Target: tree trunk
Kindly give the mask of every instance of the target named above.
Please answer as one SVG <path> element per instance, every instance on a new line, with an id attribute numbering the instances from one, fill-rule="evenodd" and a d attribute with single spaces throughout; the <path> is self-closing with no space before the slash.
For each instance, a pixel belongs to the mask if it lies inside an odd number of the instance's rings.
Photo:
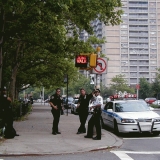
<path id="1" fill-rule="evenodd" d="M 3 42 L 4 31 L 5 19 L 5 14 L 2 6 L 0 6 L 0 89 L 2 86 L 2 72 L 3 58 L 2 48 Z"/>
<path id="2" fill-rule="evenodd" d="M 16 87 L 16 80 L 18 68 L 17 64 L 13 69 L 12 72 L 11 80 L 10 85 L 10 93 L 9 91 L 11 99 L 14 101 L 15 97 L 16 93 L 15 95 L 16 89 L 15 85 Z"/>

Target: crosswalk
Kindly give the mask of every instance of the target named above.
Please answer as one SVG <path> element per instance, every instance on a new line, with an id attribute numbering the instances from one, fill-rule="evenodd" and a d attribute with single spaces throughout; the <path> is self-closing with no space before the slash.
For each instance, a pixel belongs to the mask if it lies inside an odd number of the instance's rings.
<path id="1" fill-rule="evenodd" d="M 127 155 L 130 154 L 138 154 L 149 155 L 153 155 L 151 154 L 155 155 L 158 154 L 156 155 L 160 155 L 160 151 L 155 151 L 151 152 L 147 151 L 146 152 L 142 151 L 137 152 L 139 151 L 110 151 L 110 152 L 115 154 L 120 160 L 135 160 L 129 156 Z"/>

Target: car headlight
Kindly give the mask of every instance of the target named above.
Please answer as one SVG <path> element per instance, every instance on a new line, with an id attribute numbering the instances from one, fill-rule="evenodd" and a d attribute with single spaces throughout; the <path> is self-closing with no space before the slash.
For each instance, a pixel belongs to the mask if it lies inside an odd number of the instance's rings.
<path id="1" fill-rule="evenodd" d="M 135 120 L 133 119 L 121 119 L 121 122 L 124 123 L 135 123 Z"/>
<path id="2" fill-rule="evenodd" d="M 156 118 L 155 117 L 154 122 L 160 122 L 160 118 Z"/>

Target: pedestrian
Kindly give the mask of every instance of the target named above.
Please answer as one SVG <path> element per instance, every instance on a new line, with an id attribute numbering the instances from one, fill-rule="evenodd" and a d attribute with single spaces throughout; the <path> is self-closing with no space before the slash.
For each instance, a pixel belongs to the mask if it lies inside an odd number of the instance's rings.
<path id="1" fill-rule="evenodd" d="M 88 126 L 87 135 L 83 137 L 87 138 L 92 138 L 94 140 L 101 140 L 101 127 L 100 123 L 101 119 L 101 109 L 103 106 L 103 99 L 100 95 L 100 91 L 98 88 L 95 92 L 95 100 L 92 107 L 90 107 L 94 109 L 92 116 L 89 121 L 88 124 Z M 93 137 L 93 129 L 94 125 L 96 127 L 96 131 L 97 135 L 96 137 Z"/>
<path id="2" fill-rule="evenodd" d="M 5 129 L 4 133 L 4 137 L 7 138 L 14 138 L 15 136 L 19 136 L 16 132 L 14 128 L 13 127 L 13 116 L 12 105 L 11 103 L 12 101 L 10 97 L 7 97 L 6 90 L 6 89 L 4 86 L 1 90 L 1 99 L 0 97 L 1 102 L 0 102 L 2 106 L 3 110 L 3 121 Z"/>
<path id="3" fill-rule="evenodd" d="M 61 106 L 63 106 L 63 99 L 61 95 L 60 94 L 61 90 L 60 92 L 60 88 L 57 88 L 55 94 L 51 96 L 50 100 L 49 102 L 52 109 L 51 112 L 53 116 L 53 120 L 52 133 L 53 135 L 60 134 L 62 133 L 60 132 L 59 131 L 58 126 L 59 122 L 62 109 L 65 109 Z"/>
<path id="4" fill-rule="evenodd" d="M 88 115 L 89 108 L 88 105 L 89 107 L 89 102 L 90 100 L 93 96 L 94 92 L 93 92 L 90 94 L 86 94 L 86 93 L 85 89 L 81 88 L 83 89 L 80 89 L 80 94 L 77 107 L 78 115 L 79 113 L 80 127 L 79 126 L 78 130 L 77 134 L 86 133 L 86 130 L 85 125 Z"/>
<path id="5" fill-rule="evenodd" d="M 30 103 L 33 104 L 33 98 L 34 97 L 30 96 Z"/>

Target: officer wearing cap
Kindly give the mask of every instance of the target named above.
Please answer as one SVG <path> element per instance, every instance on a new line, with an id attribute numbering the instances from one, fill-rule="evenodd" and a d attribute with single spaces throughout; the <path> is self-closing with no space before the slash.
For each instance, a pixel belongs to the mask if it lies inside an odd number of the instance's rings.
<path id="1" fill-rule="evenodd" d="M 103 99 L 100 95 L 100 90 L 98 89 L 96 89 L 95 94 L 95 98 L 94 105 L 90 108 L 92 109 L 93 107 L 94 111 L 93 114 L 88 123 L 88 126 L 87 135 L 83 137 L 87 138 L 92 138 L 94 140 L 101 140 L 101 127 L 100 123 L 101 117 L 101 109 L 103 106 Z M 93 129 L 94 125 L 96 127 L 96 131 L 97 135 L 96 137 L 92 137 L 93 135 Z"/>
<path id="2" fill-rule="evenodd" d="M 61 112 L 63 103 L 63 99 L 60 94 L 60 88 L 57 88 L 55 94 L 51 96 L 51 98 L 49 102 L 52 109 L 51 112 L 53 116 L 53 120 L 52 133 L 53 135 L 60 134 L 61 134 L 58 129 L 58 126 Z"/>

